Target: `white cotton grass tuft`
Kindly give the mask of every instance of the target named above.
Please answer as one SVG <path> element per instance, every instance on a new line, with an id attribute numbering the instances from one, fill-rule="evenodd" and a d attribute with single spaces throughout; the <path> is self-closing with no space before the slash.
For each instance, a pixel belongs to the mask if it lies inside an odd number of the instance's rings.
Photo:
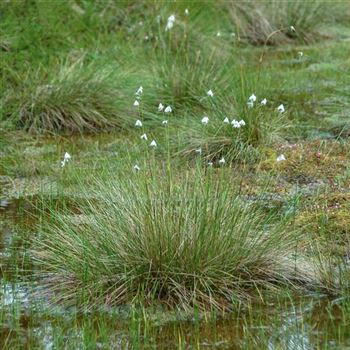
<path id="1" fill-rule="evenodd" d="M 136 172 L 140 171 L 140 169 L 139 165 L 135 164 L 133 167 L 133 168 Z"/>
<path id="2" fill-rule="evenodd" d="M 262 105 L 266 105 L 267 103 L 267 99 L 265 98 L 259 103 Z"/>
<path id="3" fill-rule="evenodd" d="M 209 121 L 209 117 L 205 116 L 201 119 L 201 123 L 205 125 L 207 125 Z"/>
<path id="4" fill-rule="evenodd" d="M 234 119 L 233 119 L 231 123 L 234 128 L 240 128 L 241 126 L 245 126 L 246 124 L 244 120 L 243 119 L 239 121 L 238 121 Z"/>
<path id="5" fill-rule="evenodd" d="M 184 11 L 186 16 L 187 16 L 189 15 L 189 11 L 186 7 L 185 11 Z"/>
<path id="6" fill-rule="evenodd" d="M 136 92 L 135 95 L 139 96 L 142 95 L 143 91 L 143 87 L 141 85 Z"/>
<path id="7" fill-rule="evenodd" d="M 161 103 L 159 103 L 158 107 L 158 111 L 161 112 L 164 110 L 164 105 Z"/>
<path id="8" fill-rule="evenodd" d="M 213 97 L 214 95 L 213 91 L 210 89 L 211 90 L 207 91 L 207 95 L 210 97 Z"/>
<path id="9" fill-rule="evenodd" d="M 221 165 L 224 165 L 226 162 L 224 157 L 223 157 L 219 160 L 219 164 Z"/>
<path id="10" fill-rule="evenodd" d="M 136 120 L 135 125 L 135 127 L 142 127 L 143 125 L 141 121 L 142 120 Z"/>
<path id="11" fill-rule="evenodd" d="M 164 111 L 166 113 L 171 113 L 172 111 L 172 110 L 171 106 L 167 106 Z"/>
<path id="12" fill-rule="evenodd" d="M 296 32 L 296 30 L 294 26 L 292 26 L 294 25 L 290 26 L 290 28 L 292 32 Z"/>
<path id="13" fill-rule="evenodd" d="M 195 154 L 196 153 L 200 155 L 202 154 L 202 150 L 203 149 L 199 148 L 195 150 Z"/>
<path id="14" fill-rule="evenodd" d="M 156 148 L 157 146 L 157 144 L 155 140 L 152 140 L 150 144 L 150 147 Z"/>
<path id="15" fill-rule="evenodd" d="M 248 100 L 252 102 L 256 102 L 257 98 L 255 94 L 252 94 L 249 98 Z"/>
<path id="16" fill-rule="evenodd" d="M 64 167 L 68 162 L 71 158 L 71 155 L 67 152 L 65 152 L 63 159 L 61 162 L 61 167 Z"/>
<path id="17" fill-rule="evenodd" d="M 168 120 L 163 120 L 162 123 L 162 125 L 167 125 L 168 124 Z"/>
<path id="18" fill-rule="evenodd" d="M 213 165 L 213 162 L 212 161 L 208 161 L 207 165 L 210 167 L 214 166 Z"/>
<path id="19" fill-rule="evenodd" d="M 143 134 L 142 134 L 140 138 L 144 140 L 147 140 L 148 138 L 146 133 L 145 133 Z"/>
<path id="20" fill-rule="evenodd" d="M 223 121 L 223 123 L 228 124 L 230 123 L 229 119 L 227 116 Z"/>
<path id="21" fill-rule="evenodd" d="M 173 28 L 175 20 L 175 15 L 170 15 L 172 16 L 169 16 L 167 20 L 167 24 L 165 30 L 166 31 L 167 31 Z"/>
<path id="22" fill-rule="evenodd" d="M 140 103 L 139 102 L 138 100 L 135 100 L 133 105 L 136 107 L 138 107 Z"/>
<path id="23" fill-rule="evenodd" d="M 67 152 L 65 152 L 64 156 L 64 160 L 66 160 L 67 161 L 71 159 L 71 155 Z"/>
<path id="24" fill-rule="evenodd" d="M 233 119 L 231 123 L 231 125 L 235 128 L 240 128 L 241 126 L 240 122 L 234 119 Z"/>
<path id="25" fill-rule="evenodd" d="M 283 113 L 285 112 L 285 108 L 283 104 L 279 105 L 277 108 L 278 112 Z"/>
<path id="26" fill-rule="evenodd" d="M 286 159 L 284 155 L 282 154 L 278 156 L 277 155 L 276 161 L 279 162 L 287 160 Z"/>
<path id="27" fill-rule="evenodd" d="M 255 94 L 252 94 L 248 99 L 248 100 L 247 104 L 248 108 L 252 108 L 253 107 L 255 102 L 256 102 L 257 98 Z"/>

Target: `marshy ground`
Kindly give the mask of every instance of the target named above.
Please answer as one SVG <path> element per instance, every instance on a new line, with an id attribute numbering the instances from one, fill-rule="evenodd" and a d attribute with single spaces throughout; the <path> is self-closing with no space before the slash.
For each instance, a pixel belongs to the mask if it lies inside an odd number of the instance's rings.
<path id="1" fill-rule="evenodd" d="M 0 131 L 0 348 L 8 349 L 122 349 L 127 348 L 312 349 L 347 349 L 350 345 L 350 4 L 345 1 L 332 4 L 320 1 L 191 3 L 90 1 L 44 2 L 39 0 L 8 2 L 0 4 L 1 103 Z"/>

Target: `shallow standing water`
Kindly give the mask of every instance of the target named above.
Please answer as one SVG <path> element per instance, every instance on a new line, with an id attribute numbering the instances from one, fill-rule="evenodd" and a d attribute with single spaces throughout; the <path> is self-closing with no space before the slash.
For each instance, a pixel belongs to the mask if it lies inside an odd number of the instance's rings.
<path id="1" fill-rule="evenodd" d="M 132 85 L 144 84 L 146 105 L 149 93 L 170 100 L 162 102 L 193 105 L 194 117 L 197 112 L 197 88 L 208 83 L 215 93 L 214 101 L 220 101 L 221 89 L 239 98 L 238 87 L 247 97 L 253 92 L 268 99 L 268 121 L 273 113 L 272 106 L 283 102 L 293 126 L 291 137 L 309 138 L 320 142 L 312 145 L 289 145 L 285 148 L 268 150 L 270 164 L 261 164 L 282 175 L 264 198 L 269 212 L 285 206 L 294 210 L 302 194 L 315 205 L 319 205 L 318 191 L 328 192 L 318 210 L 319 217 L 312 211 L 299 219 L 319 225 L 322 238 L 338 240 L 348 235 L 350 218 L 346 219 L 350 171 L 344 169 L 349 147 L 332 153 L 333 144 L 324 140 L 349 136 L 349 45 L 350 33 L 346 15 L 347 7 L 330 21 L 319 20 L 319 41 L 305 46 L 298 40 L 287 46 L 250 47 L 235 41 L 240 37 L 231 32 L 233 22 L 222 16 L 221 7 L 211 9 L 201 5 L 196 15 L 195 2 L 191 3 L 185 17 L 178 12 L 184 4 L 156 7 L 160 17 L 176 13 L 176 22 L 167 43 L 161 32 L 154 32 L 152 6 L 129 6 L 123 20 L 118 20 L 121 9 L 109 2 L 108 11 L 100 11 L 93 1 L 66 2 L 53 8 L 31 1 L 19 6 L 1 7 L 1 16 L 6 34 L 0 44 L 4 54 L 5 116 L 9 116 L 22 105 L 28 104 L 27 115 L 40 119 L 52 105 L 56 90 L 66 97 L 68 106 L 76 110 L 76 99 L 66 93 L 70 87 L 81 98 L 85 116 L 86 106 L 94 105 L 95 91 L 80 89 L 71 79 L 63 80 L 59 77 L 75 62 L 84 63 L 82 75 L 94 66 L 93 82 L 104 67 L 112 66 L 116 78 L 107 90 L 131 105 L 134 95 Z M 119 171 L 130 159 L 124 156 L 127 150 L 138 158 L 139 154 L 132 130 L 130 135 L 107 135 L 67 138 L 62 135 L 48 139 L 16 132 L 0 141 L 0 348 L 63 349 L 157 348 L 300 349 L 350 349 L 350 298 L 333 300 L 321 295 L 292 295 L 287 291 L 236 311 L 231 315 L 206 315 L 202 317 L 158 310 L 143 310 L 126 308 L 110 309 L 82 313 L 74 309 L 51 304 L 40 295 L 41 285 L 31 277 L 30 247 L 25 240 L 36 234 L 30 214 L 38 192 L 44 192 L 49 197 L 61 185 L 67 188 L 68 197 L 74 190 L 74 172 L 60 167 L 60 160 L 65 151 L 72 154 L 72 164 L 87 173 L 92 169 L 99 175 L 108 163 L 108 169 Z M 192 43 L 188 48 L 189 57 L 198 57 L 198 64 L 183 70 L 173 53 L 172 39 Z M 247 79 L 242 80 L 241 87 L 229 81 L 237 63 L 247 69 Z M 273 165 L 276 151 L 283 151 L 287 158 L 287 164 Z M 317 10 L 304 18 L 306 24 L 317 24 Z M 120 109 L 112 102 L 106 102 L 106 111 Z M 265 84 L 259 84 L 260 71 L 267 72 Z M 203 34 L 192 36 L 196 28 L 204 28 Z M 158 39 L 164 48 L 158 58 Z M 300 1 L 296 15 L 308 1 Z M 185 36 L 181 37 L 181 22 L 185 23 Z M 219 107 L 208 111 L 223 112 L 227 109 Z M 169 70 L 168 63 L 174 61 L 174 69 Z M 346 249 L 339 243 L 340 255 Z M 338 7 L 330 6 L 328 15 Z M 256 200 L 257 196 L 254 192 L 249 199 Z M 248 180 L 245 185 L 255 187 Z M 175 109 L 175 119 L 180 116 Z M 135 22 L 139 15 L 142 22 Z M 255 91 L 245 90 L 243 85 Z"/>
<path id="2" fill-rule="evenodd" d="M 287 293 L 277 298 L 267 298 L 264 303 L 255 302 L 248 307 L 244 307 L 230 315 L 212 315 L 196 316 L 161 310 L 139 310 L 127 308 L 111 309 L 82 313 L 74 309 L 50 304 L 38 294 L 31 294 L 33 290 L 40 291 L 40 286 L 28 276 L 25 256 L 28 253 L 20 238 L 25 230 L 30 227 L 30 202 L 23 200 L 2 200 L 0 216 L 1 223 L 0 240 L 0 262 L 1 270 L 0 293 L 1 304 L 0 317 L 0 348 L 17 348 L 54 349 L 58 348 L 95 349 L 153 348 L 168 349 L 176 348 L 247 349 L 350 349 L 350 300 L 332 300 L 320 295 L 298 296 Z"/>

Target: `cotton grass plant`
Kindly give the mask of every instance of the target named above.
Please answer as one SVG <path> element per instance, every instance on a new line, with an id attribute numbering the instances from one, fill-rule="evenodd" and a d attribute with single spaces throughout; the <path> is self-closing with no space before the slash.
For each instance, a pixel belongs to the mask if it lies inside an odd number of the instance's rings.
<path id="1" fill-rule="evenodd" d="M 150 52 L 150 60 L 152 64 L 150 68 L 157 79 L 155 86 L 157 95 L 173 103 L 178 109 L 203 108 L 204 106 L 201 99 L 203 93 L 209 84 L 215 82 L 218 87 L 225 92 L 230 85 L 231 76 L 228 74 L 229 66 L 232 72 L 232 55 L 230 52 L 230 47 L 223 41 L 219 41 L 214 37 L 203 31 L 203 12 L 199 14 L 198 11 L 189 17 L 183 13 L 176 15 L 176 19 L 172 28 L 166 31 L 161 24 L 157 35 L 158 41 L 153 51 Z"/>
<path id="2" fill-rule="evenodd" d="M 193 307 L 227 310 L 232 308 L 235 301 L 243 302 L 258 294 L 260 288 L 274 290 L 281 286 L 298 286 L 311 287 L 317 283 L 317 278 L 308 264 L 298 265 L 294 254 L 300 236 L 284 223 L 277 224 L 275 220 L 239 197 L 234 183 L 227 181 L 214 169 L 207 175 L 199 168 L 193 173 L 186 172 L 175 179 L 169 172 L 169 168 L 156 171 L 154 163 L 150 163 L 150 169 L 143 165 L 133 172 L 131 164 L 129 175 L 117 177 L 113 174 L 108 178 L 89 180 L 88 189 L 90 199 L 87 204 L 79 207 L 79 221 L 73 220 L 64 212 L 50 211 L 50 221 L 39 229 L 40 233 L 34 238 L 33 255 L 38 271 L 38 277 L 54 297 L 68 304 L 84 305 L 88 307 L 104 304 L 113 306 L 140 302 L 145 305 L 157 302 L 181 309 L 189 309 Z M 83 183 L 80 188 L 85 191 Z"/>
<path id="3" fill-rule="evenodd" d="M 259 94 L 259 101 L 253 102 L 249 101 L 246 87 L 243 92 L 237 89 L 232 92 L 232 96 L 227 97 L 217 96 L 210 97 L 210 105 L 205 112 L 204 117 L 191 114 L 178 126 L 180 136 L 174 136 L 175 140 L 181 140 L 179 153 L 188 156 L 193 155 L 196 149 L 201 148 L 205 157 L 210 160 L 215 160 L 222 156 L 226 156 L 228 161 L 255 160 L 259 157 L 259 147 L 269 146 L 282 140 L 290 124 L 288 120 L 288 113 L 279 111 L 277 106 L 270 102 L 266 104 L 260 102 L 264 100 Z M 249 107 L 248 103 L 252 103 Z M 205 124 L 202 120 L 206 120 Z"/>

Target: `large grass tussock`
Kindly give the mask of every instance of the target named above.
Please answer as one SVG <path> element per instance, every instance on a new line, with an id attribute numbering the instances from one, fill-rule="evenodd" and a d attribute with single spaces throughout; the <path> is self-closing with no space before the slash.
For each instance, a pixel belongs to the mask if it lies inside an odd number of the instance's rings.
<path id="1" fill-rule="evenodd" d="M 235 301 L 245 301 L 259 288 L 275 288 L 279 285 L 314 285 L 316 279 L 309 263 L 299 265 L 294 255 L 299 236 L 286 225 L 273 223 L 273 219 L 238 197 L 232 183 L 197 174 L 196 182 L 184 177 L 180 182 L 168 179 L 161 181 L 155 177 L 146 176 L 140 171 L 127 180 L 120 179 L 102 183 L 96 179 L 95 190 L 89 190 L 90 195 L 97 197 L 89 206 L 80 208 L 83 219 L 81 224 L 74 223 L 62 214 L 52 212 L 50 225 L 35 239 L 36 261 L 40 269 L 40 275 L 47 284 L 50 290 L 59 291 L 58 296 L 67 302 L 74 303 L 85 302 L 88 306 L 104 303 L 111 305 L 119 305 L 138 300 L 145 304 L 158 300 L 168 305 L 186 309 L 196 305 L 201 308 L 230 309 Z"/>
<path id="2" fill-rule="evenodd" d="M 73 64 L 66 64 L 61 67 L 58 72 L 51 72 L 49 77 L 43 77 L 38 71 L 36 81 L 24 81 L 23 86 L 14 91 L 10 92 L 4 98 L 6 106 L 18 106 L 11 114 L 14 123 L 23 128 L 35 132 L 46 132 L 69 131 L 73 132 L 94 131 L 113 127 L 120 128 L 125 124 L 127 112 L 125 97 L 122 88 L 127 89 L 124 84 L 127 73 L 122 73 L 119 67 L 112 67 L 96 65 L 84 65 L 81 59 Z"/>

